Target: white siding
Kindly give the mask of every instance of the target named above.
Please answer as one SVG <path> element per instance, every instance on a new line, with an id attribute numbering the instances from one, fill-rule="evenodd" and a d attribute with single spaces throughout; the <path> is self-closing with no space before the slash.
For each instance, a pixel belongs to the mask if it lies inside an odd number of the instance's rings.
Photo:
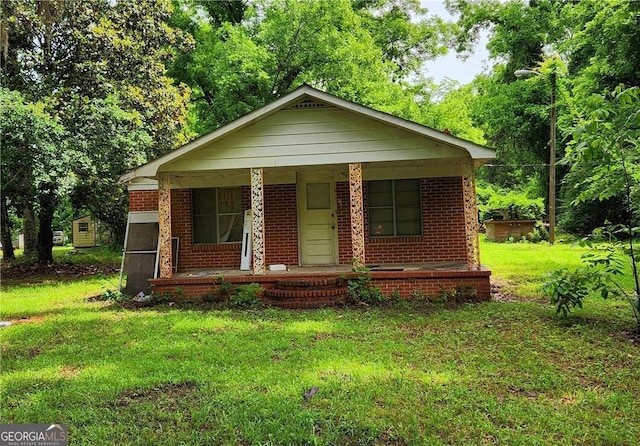
<path id="1" fill-rule="evenodd" d="M 201 148 L 193 151 L 178 159 L 163 166 L 162 171 L 185 171 L 266 167 L 315 165 L 357 162 L 396 161 L 469 157 L 468 153 L 462 149 L 446 145 L 441 142 L 377 121 L 366 116 L 335 108 L 321 109 L 283 110 Z"/>

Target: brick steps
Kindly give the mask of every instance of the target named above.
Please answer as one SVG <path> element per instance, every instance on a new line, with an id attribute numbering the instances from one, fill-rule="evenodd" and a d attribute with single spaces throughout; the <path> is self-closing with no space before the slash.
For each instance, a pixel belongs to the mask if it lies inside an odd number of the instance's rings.
<path id="1" fill-rule="evenodd" d="M 302 309 L 317 308 L 329 306 L 335 306 L 346 301 L 348 294 L 348 290 L 342 279 L 306 279 L 302 280 L 278 280 L 273 288 L 264 290 L 264 299 L 268 304 L 282 308 L 293 309 Z"/>

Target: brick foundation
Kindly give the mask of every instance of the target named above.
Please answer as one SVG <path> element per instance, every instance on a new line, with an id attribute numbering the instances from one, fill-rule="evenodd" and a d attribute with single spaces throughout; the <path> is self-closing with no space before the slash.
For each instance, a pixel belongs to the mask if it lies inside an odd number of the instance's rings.
<path id="1" fill-rule="evenodd" d="M 491 296 L 490 291 L 490 270 L 434 271 L 418 270 L 413 271 L 371 272 L 372 283 L 380 288 L 383 293 L 388 296 L 395 293 L 404 298 L 410 298 L 419 295 L 428 297 L 433 296 L 438 296 L 442 290 L 450 291 L 461 285 L 473 287 L 476 291 L 478 301 L 489 300 Z M 155 294 L 175 294 L 177 289 L 181 289 L 181 294 L 186 297 L 198 297 L 209 294 L 215 294 L 215 277 L 176 277 L 169 279 L 156 279 L 150 280 Z M 342 277 L 347 279 L 355 277 L 354 273 L 344 274 L 306 274 L 290 275 L 276 274 L 260 276 L 247 276 L 225 277 L 225 280 L 235 285 L 241 285 L 251 283 L 258 283 L 265 289 L 273 289 L 284 277 L 288 280 L 308 280 L 335 279 Z"/>

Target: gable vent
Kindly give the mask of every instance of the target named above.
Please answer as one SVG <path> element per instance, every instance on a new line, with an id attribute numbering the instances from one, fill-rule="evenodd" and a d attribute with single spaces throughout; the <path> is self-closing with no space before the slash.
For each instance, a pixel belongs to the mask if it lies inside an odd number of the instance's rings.
<path id="1" fill-rule="evenodd" d="M 301 109 L 322 108 L 328 108 L 328 106 L 324 103 L 316 101 L 312 99 L 306 99 L 289 107 L 287 108 L 290 109 Z"/>

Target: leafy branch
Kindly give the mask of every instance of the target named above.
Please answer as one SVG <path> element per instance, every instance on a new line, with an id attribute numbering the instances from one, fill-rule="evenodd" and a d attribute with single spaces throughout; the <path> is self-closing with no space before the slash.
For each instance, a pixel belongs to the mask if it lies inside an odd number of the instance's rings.
<path id="1" fill-rule="evenodd" d="M 628 297 L 639 331 L 640 327 L 640 278 L 638 274 L 638 260 L 634 242 L 638 229 L 633 224 L 638 216 L 634 198 L 637 192 L 640 169 L 640 87 L 626 88 L 620 84 L 612 93 L 593 96 L 586 107 L 584 115 L 573 129 L 573 141 L 569 145 L 564 161 L 574 169 L 589 172 L 574 187 L 582 189 L 573 204 L 592 199 L 604 200 L 617 195 L 623 195 L 626 218 L 624 224 L 608 229 L 611 240 L 623 237 L 623 241 L 596 248 L 586 240 L 585 244 L 592 248 L 582 259 L 585 266 L 573 271 L 564 270 L 554 271 L 543 289 L 557 306 L 557 312 L 566 315 L 572 307 L 582 306 L 582 299 L 592 292 L 598 292 L 603 299 L 613 295 Z M 630 295 L 622 286 L 619 279 L 624 273 L 623 257 L 629 261 L 635 287 Z"/>

